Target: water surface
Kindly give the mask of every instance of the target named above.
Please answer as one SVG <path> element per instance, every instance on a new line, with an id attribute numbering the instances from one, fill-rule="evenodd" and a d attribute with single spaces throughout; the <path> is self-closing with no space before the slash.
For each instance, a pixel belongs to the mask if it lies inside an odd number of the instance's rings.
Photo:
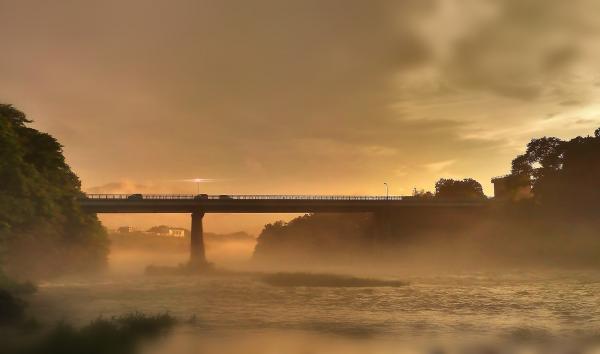
<path id="1" fill-rule="evenodd" d="M 61 319 L 81 324 L 101 316 L 112 316 L 134 311 L 149 313 L 167 312 L 183 320 L 192 319 L 189 324 L 180 327 L 174 336 L 180 345 L 190 336 L 199 339 L 207 352 L 237 350 L 225 347 L 251 340 L 265 352 L 278 341 L 297 349 L 319 352 L 328 347 L 312 337 L 356 340 L 373 345 L 395 341 L 415 342 L 421 340 L 432 342 L 444 338 L 555 338 L 594 337 L 600 327 L 600 274 L 587 272 L 567 272 L 533 273 L 514 272 L 499 274 L 468 274 L 419 277 L 402 276 L 409 285 L 398 287 L 280 287 L 267 284 L 254 276 L 185 276 L 153 277 L 135 274 L 43 283 L 32 300 L 31 309 L 46 321 Z M 314 347 L 306 348 L 307 343 L 314 343 Z M 294 347 L 295 340 L 303 345 Z"/>

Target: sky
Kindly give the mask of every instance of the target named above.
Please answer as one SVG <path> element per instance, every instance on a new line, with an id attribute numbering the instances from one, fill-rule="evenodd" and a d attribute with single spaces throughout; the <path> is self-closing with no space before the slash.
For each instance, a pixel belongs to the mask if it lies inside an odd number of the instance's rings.
<path id="1" fill-rule="evenodd" d="M 593 0 L 301 0 L 50 1 L 0 0 L 0 102 L 13 104 L 34 120 L 33 127 L 51 133 L 63 144 L 68 163 L 81 178 L 84 191 L 114 193 L 196 193 L 196 184 L 184 180 L 203 177 L 211 181 L 201 185 L 202 192 L 213 194 L 384 194 L 386 181 L 391 195 L 409 195 L 414 188 L 432 190 L 437 178 L 476 178 L 489 196 L 493 194 L 490 178 L 509 173 L 510 163 L 531 138 L 549 135 L 563 138 L 591 134 L 600 124 L 600 2 Z M 212 215 L 205 218 L 207 231 L 232 232 L 243 229 L 257 234 L 264 223 L 291 215 Z M 162 223 L 189 227 L 189 215 L 110 215 L 101 217 L 107 226 L 131 225 L 142 228 Z"/>

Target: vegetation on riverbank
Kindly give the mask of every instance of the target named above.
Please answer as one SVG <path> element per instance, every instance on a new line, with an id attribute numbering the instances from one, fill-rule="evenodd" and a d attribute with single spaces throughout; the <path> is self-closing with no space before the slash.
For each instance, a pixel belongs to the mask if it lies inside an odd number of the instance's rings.
<path id="1" fill-rule="evenodd" d="M 600 267 L 600 246 L 598 210 L 597 206 L 600 202 L 600 128 L 592 136 L 579 137 L 566 141 L 552 137 L 535 138 L 528 144 L 525 152 L 513 159 L 511 173 L 496 180 L 499 193 L 487 208 L 474 209 L 428 208 L 373 214 L 311 214 L 296 218 L 288 223 L 278 222 L 266 225 L 259 237 L 253 259 L 259 263 L 274 263 L 297 267 L 331 265 L 343 266 L 365 262 L 376 264 L 395 262 L 407 265 L 419 265 L 421 269 L 438 267 L 511 266 L 534 265 L 562 267 Z M 410 198 L 416 199 L 472 201 L 486 199 L 478 181 L 468 178 L 463 180 L 441 179 L 436 183 L 435 192 L 417 191 Z"/>
<path id="2" fill-rule="evenodd" d="M 9 346 L 9 338 L 18 342 L 23 336 L 29 342 L 29 330 L 37 328 L 36 321 L 26 314 L 27 303 L 23 298 L 37 290 L 33 284 L 14 279 L 37 279 L 69 273 L 100 270 L 106 265 L 108 249 L 106 233 L 95 215 L 83 212 L 76 201 L 82 194 L 79 180 L 66 163 L 62 151 L 62 146 L 50 135 L 29 127 L 30 120 L 21 112 L 9 105 L 0 104 L 0 328 L 7 340 L 2 340 L 1 351 L 15 353 L 17 348 Z M 55 351 L 50 343 L 43 348 L 22 353 L 51 353 L 88 352 L 95 349 Z M 47 338 L 58 338 L 56 333 Z M 82 333 L 72 332 L 75 337 Z M 120 326 L 116 331 L 123 331 Z"/>
<path id="3" fill-rule="evenodd" d="M 25 313 L 27 304 L 21 297 L 34 293 L 37 289 L 31 282 L 19 282 L 9 278 L 0 272 L 0 326 L 13 325 L 22 325 L 26 318 Z"/>
<path id="4" fill-rule="evenodd" d="M 1 354 L 78 354 L 82 353 L 93 354 L 133 354 L 137 353 L 144 341 L 158 338 L 167 333 L 176 323 L 176 319 L 167 314 L 151 315 L 146 315 L 139 313 L 132 313 L 110 319 L 98 318 L 82 328 L 77 328 L 62 322 L 49 329 L 39 327 L 34 331 L 16 330 L 12 328 L 12 335 L 6 337 L 0 349 Z M 0 331 L 8 329 L 0 328 Z"/>
<path id="5" fill-rule="evenodd" d="M 66 163 L 62 151 L 62 146 L 50 135 L 29 127 L 30 122 L 23 113 L 9 105 L 0 104 L 0 182 L 0 263 L 6 273 L 26 279 L 49 276 L 70 272 L 75 270 L 79 272 L 101 268 L 106 264 L 108 245 L 106 234 L 95 214 L 84 213 L 79 207 L 76 199 L 82 195 L 79 180 Z"/>

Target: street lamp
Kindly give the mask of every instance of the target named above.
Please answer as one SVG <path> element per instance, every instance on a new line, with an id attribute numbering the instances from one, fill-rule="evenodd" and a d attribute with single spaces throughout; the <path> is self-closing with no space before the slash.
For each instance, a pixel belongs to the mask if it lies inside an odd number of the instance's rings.
<path id="1" fill-rule="evenodd" d="M 386 199 L 389 199 L 389 187 L 387 182 L 384 182 L 384 184 L 386 188 Z"/>
<path id="2" fill-rule="evenodd" d="M 197 193 L 200 194 L 200 184 L 203 183 L 213 182 L 217 180 L 209 178 L 194 178 L 192 179 L 188 179 L 180 180 L 178 181 L 191 182 L 196 183 L 197 187 Z"/>
<path id="3" fill-rule="evenodd" d="M 198 178 L 196 178 L 192 181 L 195 182 L 197 185 L 197 194 L 200 194 L 200 183 L 201 183 L 205 180 Z"/>

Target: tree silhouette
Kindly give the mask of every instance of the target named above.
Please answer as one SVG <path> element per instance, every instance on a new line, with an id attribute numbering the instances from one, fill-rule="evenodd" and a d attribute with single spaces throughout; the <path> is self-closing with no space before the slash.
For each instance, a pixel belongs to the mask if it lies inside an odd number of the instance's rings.
<path id="1" fill-rule="evenodd" d="M 553 137 L 545 137 L 531 140 L 524 154 L 516 157 L 512 162 L 512 176 L 527 176 L 531 182 L 535 200 L 543 205 L 563 209 L 565 213 L 569 210 L 575 212 L 579 212 L 600 200 L 600 127 L 594 131 L 594 136 L 579 137 L 566 141 Z"/>
<path id="2" fill-rule="evenodd" d="M 433 193 L 432 193 L 429 191 L 425 191 L 424 189 L 418 190 L 415 188 L 413 189 L 412 198 L 415 199 L 424 200 L 433 199 L 434 197 Z"/>
<path id="3" fill-rule="evenodd" d="M 481 200 L 486 198 L 480 183 L 470 177 L 462 180 L 446 179 L 442 178 L 435 183 L 435 197 L 440 199 L 455 200 Z"/>

